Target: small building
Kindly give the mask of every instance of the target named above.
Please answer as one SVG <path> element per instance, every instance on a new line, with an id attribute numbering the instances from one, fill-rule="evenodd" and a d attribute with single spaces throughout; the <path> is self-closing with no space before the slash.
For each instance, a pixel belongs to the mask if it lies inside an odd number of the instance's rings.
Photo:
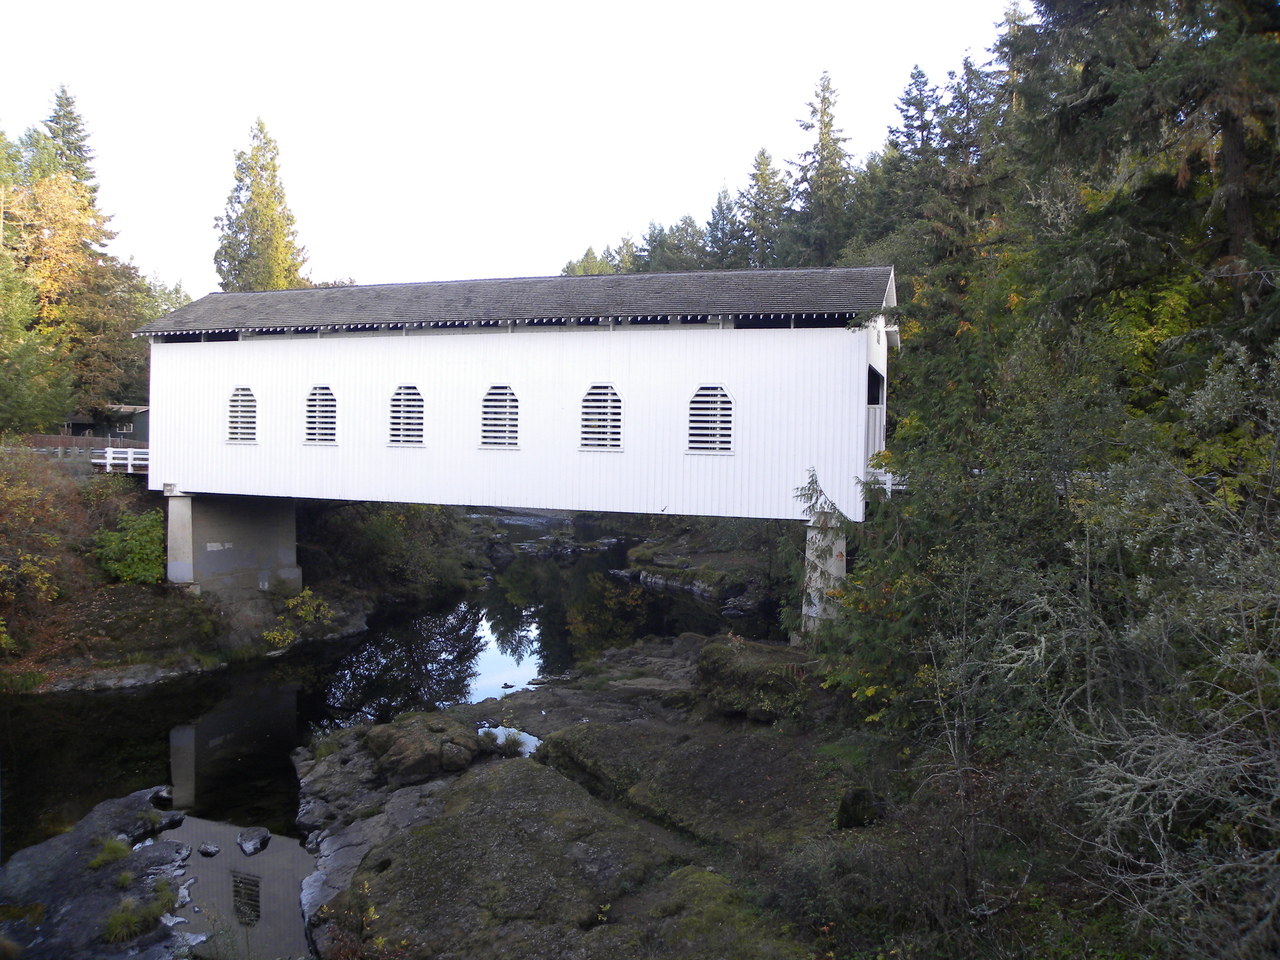
<path id="1" fill-rule="evenodd" d="M 94 416 L 75 414 L 69 416 L 61 428 L 61 433 L 66 436 L 120 440 L 127 440 L 145 443 L 149 440 L 149 427 L 150 407 L 143 405 L 118 405 L 106 405 L 103 411 Z"/>

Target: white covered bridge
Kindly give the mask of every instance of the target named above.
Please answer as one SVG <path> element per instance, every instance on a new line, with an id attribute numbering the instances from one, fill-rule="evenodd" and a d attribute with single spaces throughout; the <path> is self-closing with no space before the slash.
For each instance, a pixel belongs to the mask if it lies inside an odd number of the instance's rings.
<path id="1" fill-rule="evenodd" d="M 342 287 L 207 296 L 141 328 L 151 341 L 151 486 L 170 496 L 169 579 L 215 590 L 287 588 L 298 585 L 292 503 L 299 498 L 763 518 L 805 519 L 795 491 L 815 475 L 825 494 L 849 519 L 860 520 L 868 458 L 883 447 L 887 348 L 897 333 L 882 316 L 895 302 L 892 267 L 512 279 Z"/>

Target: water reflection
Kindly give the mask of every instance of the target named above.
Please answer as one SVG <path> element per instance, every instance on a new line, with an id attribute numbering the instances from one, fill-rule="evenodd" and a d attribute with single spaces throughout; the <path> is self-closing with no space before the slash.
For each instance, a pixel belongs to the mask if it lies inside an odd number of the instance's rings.
<path id="1" fill-rule="evenodd" d="M 711 634 L 726 628 L 715 610 L 682 595 L 645 594 L 606 573 L 626 564 L 623 545 L 607 551 L 558 560 L 521 556 L 495 577 L 489 587 L 456 605 L 383 624 L 357 638 L 332 645 L 304 645 L 279 658 L 243 665 L 175 683 L 132 692 L 30 697 L 0 696 L 0 760 L 3 764 L 4 854 L 46 838 L 83 816 L 96 802 L 168 781 L 179 787 L 180 804 L 203 818 L 270 827 L 274 833 L 290 834 L 296 807 L 296 781 L 288 755 L 299 731 L 318 733 L 354 724 L 388 722 L 405 710 L 436 708 L 497 695 L 539 674 L 559 674 L 572 666 L 576 656 L 650 635 L 674 635 L 687 630 Z M 738 619 L 733 629 L 750 637 L 751 628 Z"/>
<path id="2" fill-rule="evenodd" d="M 604 551 L 559 561 L 522 555 L 496 577 L 490 588 L 478 596 L 500 649 L 514 657 L 533 656 L 542 674 L 558 674 L 572 667 L 575 662 L 609 647 L 625 645 L 647 635 L 673 635 L 686 631 L 714 634 L 726 626 L 716 609 L 688 595 L 649 593 L 609 575 L 608 570 L 626 567 L 626 545 L 620 543 Z"/>
<path id="3" fill-rule="evenodd" d="M 273 835 L 263 850 L 247 857 L 236 844 L 241 827 L 188 816 L 179 827 L 164 833 L 162 838 L 186 843 L 195 851 L 186 863 L 186 877 L 180 881 L 192 902 L 173 911 L 183 922 L 180 930 L 201 941 L 191 950 L 192 956 L 210 960 L 236 960 L 240 958 L 299 958 L 311 956 L 299 907 L 299 892 L 303 879 L 315 869 L 315 860 L 297 840 Z"/>
<path id="4" fill-rule="evenodd" d="M 483 609 L 477 604 L 465 601 L 450 609 L 421 615 L 407 621 L 383 625 L 352 651 L 334 664 L 319 693 L 329 715 L 329 727 L 347 726 L 356 723 L 386 723 L 402 712 L 466 702 L 477 674 L 476 659 L 487 643 L 482 628 Z"/>
<path id="5" fill-rule="evenodd" d="M 177 725 L 170 730 L 170 779 L 173 789 L 173 804 L 176 809 L 268 826 L 274 831 L 293 833 L 292 815 L 287 812 L 297 785 L 287 755 L 298 743 L 298 683 L 246 679 L 233 694 L 190 723 Z M 287 810 L 283 816 L 275 811 L 283 805 Z"/>

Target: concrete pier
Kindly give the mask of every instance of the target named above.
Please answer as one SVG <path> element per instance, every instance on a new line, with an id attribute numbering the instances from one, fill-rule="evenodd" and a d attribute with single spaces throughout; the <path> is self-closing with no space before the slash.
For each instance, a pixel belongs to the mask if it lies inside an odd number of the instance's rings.
<path id="1" fill-rule="evenodd" d="M 301 570 L 297 563 L 295 501 L 284 498 L 186 494 L 165 488 L 168 505 L 168 552 L 167 575 L 170 582 L 188 585 L 196 594 L 208 591 L 228 599 L 277 592 L 293 595 L 302 589 Z"/>

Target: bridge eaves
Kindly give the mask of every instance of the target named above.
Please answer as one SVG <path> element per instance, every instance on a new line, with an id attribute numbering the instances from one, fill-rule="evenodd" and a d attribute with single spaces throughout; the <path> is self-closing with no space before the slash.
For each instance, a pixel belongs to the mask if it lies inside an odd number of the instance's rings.
<path id="1" fill-rule="evenodd" d="M 785 270 L 714 271 L 677 274 L 619 274 L 582 277 L 542 277 L 314 288 L 283 291 L 210 294 L 138 329 L 137 335 L 168 339 L 193 335 L 291 331 L 487 327 L 500 330 L 516 325 L 584 326 L 724 322 L 735 325 L 841 326 L 870 318 L 896 304 L 892 266 Z"/>

